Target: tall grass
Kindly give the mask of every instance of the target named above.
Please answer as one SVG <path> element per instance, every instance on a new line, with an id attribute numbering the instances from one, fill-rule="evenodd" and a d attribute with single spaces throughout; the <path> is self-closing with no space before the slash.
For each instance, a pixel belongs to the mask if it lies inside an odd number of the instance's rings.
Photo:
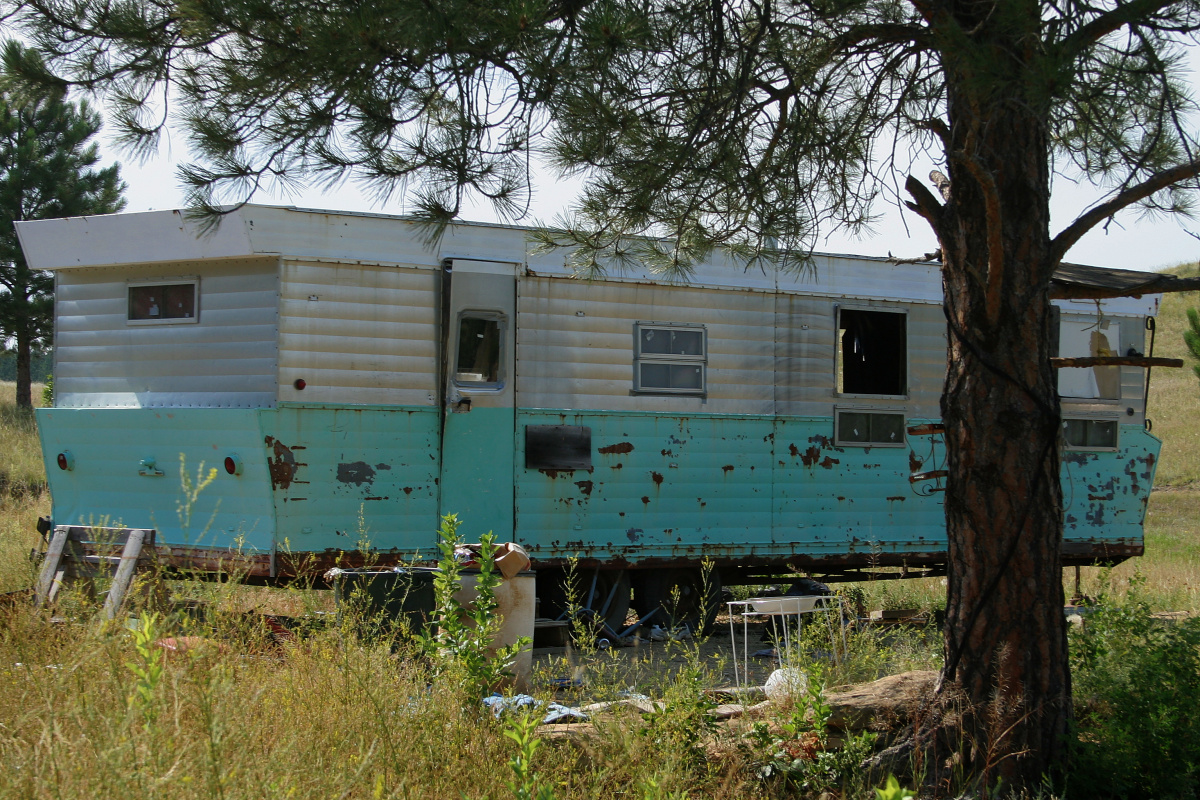
<path id="1" fill-rule="evenodd" d="M 1164 294 L 1156 322 L 1154 352 L 1156 356 L 1185 359 L 1184 369 L 1160 368 L 1152 370 L 1148 414 L 1153 423 L 1153 433 L 1163 441 L 1155 482 L 1156 487 L 1200 487 L 1200 384 L 1191 367 L 1194 362 L 1188 355 L 1181 335 L 1187 326 L 1186 308 L 1200 306 L 1200 292 Z M 1196 276 L 1200 271 L 1196 264 L 1180 265 L 1167 271 L 1181 276 Z"/>

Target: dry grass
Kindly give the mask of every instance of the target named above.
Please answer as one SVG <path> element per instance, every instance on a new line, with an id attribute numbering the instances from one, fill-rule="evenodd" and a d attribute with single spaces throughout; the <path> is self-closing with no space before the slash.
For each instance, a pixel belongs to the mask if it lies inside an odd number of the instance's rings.
<path id="1" fill-rule="evenodd" d="M 0 497 L 42 492 L 45 485 L 45 472 L 33 414 L 15 407 L 15 384 L 11 382 L 0 382 Z M 36 384 L 33 391 L 35 406 L 40 405 L 42 385 Z"/>

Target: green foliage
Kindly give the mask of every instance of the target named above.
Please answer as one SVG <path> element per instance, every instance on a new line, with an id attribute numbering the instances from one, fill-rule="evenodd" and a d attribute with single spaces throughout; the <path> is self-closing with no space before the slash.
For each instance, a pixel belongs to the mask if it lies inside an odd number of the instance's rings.
<path id="1" fill-rule="evenodd" d="M 100 151 L 93 139 L 100 128 L 100 117 L 84 100 L 77 104 L 63 98 L 61 90 L 32 95 L 0 87 L 0 339 L 15 339 L 18 405 L 30 407 L 30 360 L 34 349 L 47 347 L 51 341 L 53 280 L 48 273 L 29 269 L 12 224 L 18 221 L 116 212 L 125 205 L 120 196 L 124 188 L 117 165 L 96 171 Z M 32 64 L 40 63 L 38 57 L 14 41 L 5 47 L 14 57 Z M 11 81 L 12 73 L 4 74 L 5 84 Z"/>
<path id="2" fill-rule="evenodd" d="M 875 788 L 876 800 L 914 800 L 916 794 L 915 790 L 901 787 L 898 780 L 894 776 L 889 774 L 884 786 L 884 788 Z"/>
<path id="3" fill-rule="evenodd" d="M 43 407 L 52 407 L 54 400 L 54 385 L 52 376 L 47 376 L 43 388 L 41 398 L 41 403 Z"/>
<path id="4" fill-rule="evenodd" d="M 1200 362 L 1200 311 L 1194 308 L 1188 308 L 1186 311 L 1189 328 L 1183 331 L 1183 339 L 1192 358 Z M 1200 378 L 1200 363 L 1196 363 L 1192 368 L 1197 377 Z"/>
<path id="5" fill-rule="evenodd" d="M 1072 763 L 1071 790 L 1073 795 L 1102 798 L 1152 797 L 1158 800 L 1195 797 L 1200 791 L 1200 704 L 1200 619 L 1191 618 L 1173 623 L 1155 619 L 1140 590 L 1142 580 L 1135 578 L 1124 601 L 1108 595 L 1099 598 L 1098 609 L 1072 637 L 1072 660 L 1078 730 L 1075 754 Z"/>
<path id="6" fill-rule="evenodd" d="M 137 661 L 127 662 L 126 667 L 137 678 L 128 700 L 129 710 L 143 720 L 145 730 L 149 732 L 153 729 L 158 707 L 157 691 L 163 677 L 165 653 L 156 643 L 160 635 L 160 618 L 157 613 L 143 612 L 138 619 L 138 624 L 130 633 L 138 657 Z"/>
<path id="7" fill-rule="evenodd" d="M 504 736 L 516 743 L 517 751 L 508 762 L 515 778 L 507 784 L 512 793 L 513 800 L 554 800 L 554 793 L 552 788 L 544 783 L 539 786 L 538 775 L 532 770 L 532 761 L 541 744 L 540 740 L 536 735 L 536 730 L 541 721 L 536 713 L 511 716 L 504 731 Z"/>
<path id="8" fill-rule="evenodd" d="M 496 548 L 494 535 L 490 532 L 481 537 L 478 562 L 479 572 L 475 588 L 478 596 L 467 605 L 455 597 L 462 589 L 461 570 L 454 551 L 462 541 L 458 533 L 460 522 L 455 514 L 442 517 L 438 545 L 441 557 L 434 581 L 436 607 L 434 620 L 436 628 L 422 636 L 424 648 L 440 666 L 440 674 L 444 677 L 456 677 L 468 692 L 480 692 L 496 686 L 512 674 L 510 668 L 520 650 L 532 644 L 528 638 L 523 637 L 511 645 L 493 649 L 491 641 L 502 625 L 502 620 L 496 613 L 495 590 L 502 578 L 493 566 Z"/>
<path id="9" fill-rule="evenodd" d="M 773 735 L 765 724 L 757 723 L 752 732 L 766 757 L 758 771 L 759 777 L 766 780 L 779 780 L 799 791 L 816 795 L 829 791 L 846 792 L 862 777 L 860 765 L 873 751 L 876 735 L 868 732 L 847 735 L 840 747 L 831 747 L 829 725 L 832 709 L 824 696 L 825 682 L 819 668 L 810 671 L 805 692 L 796 698 L 789 718 L 780 724 L 782 735 Z"/>

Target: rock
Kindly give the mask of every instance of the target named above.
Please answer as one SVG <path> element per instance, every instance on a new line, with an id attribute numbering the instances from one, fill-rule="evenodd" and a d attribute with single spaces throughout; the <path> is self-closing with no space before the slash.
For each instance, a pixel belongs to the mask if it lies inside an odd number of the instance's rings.
<path id="1" fill-rule="evenodd" d="M 843 730 L 890 730 L 909 721 L 932 694 L 939 675 L 937 671 L 912 671 L 883 678 L 874 682 L 847 687 L 840 691 L 827 691 L 824 696 L 833 710 L 828 726 Z"/>

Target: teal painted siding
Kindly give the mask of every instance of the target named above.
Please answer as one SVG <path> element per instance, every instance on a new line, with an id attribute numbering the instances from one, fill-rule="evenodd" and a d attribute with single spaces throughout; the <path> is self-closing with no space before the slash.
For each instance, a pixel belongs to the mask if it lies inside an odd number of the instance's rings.
<path id="1" fill-rule="evenodd" d="M 377 549 L 433 556 L 438 513 L 459 513 L 471 539 L 488 530 L 524 543 L 536 558 L 561 558 L 579 554 L 634 562 L 649 558 L 778 558 L 793 555 L 936 552 L 945 548 L 940 492 L 924 497 L 907 482 L 911 471 L 941 466 L 927 439 L 912 437 L 907 447 L 834 447 L 830 418 L 539 411 L 480 408 L 448 417 L 443 458 L 438 410 L 431 407 L 346 407 L 285 405 L 277 409 L 42 409 L 37 412 L 57 523 L 154 527 L 166 543 L 254 552 L 353 550 L 364 540 Z M 1065 451 L 1063 472 L 1066 541 L 1139 543 L 1160 442 L 1137 426 L 1123 426 L 1117 452 Z M 559 471 L 524 468 L 524 425 L 584 425 L 591 429 L 593 470 Z M 200 493 L 188 521 L 181 518 L 181 465 L 190 477 L 216 467 L 214 482 Z M 228 476 L 220 466 L 230 453 L 242 458 L 244 474 Z M 54 458 L 64 449 L 76 457 L 73 471 L 59 471 Z M 139 461 L 153 457 L 163 476 L 139 476 Z"/>
<path id="2" fill-rule="evenodd" d="M 1138 426 L 1120 426 L 1119 449 L 1114 452 L 1098 452 L 1075 450 L 1064 451 L 1062 475 L 1064 488 L 1064 539 L 1092 539 L 1098 541 L 1141 540 L 1147 504 L 1155 473 L 1161 441 Z"/>
<path id="3" fill-rule="evenodd" d="M 940 497 L 920 497 L 910 486 L 908 448 L 833 447 L 831 419 L 709 416 L 670 417 L 642 414 L 521 412 L 518 419 L 520 433 L 525 425 L 582 425 L 592 428 L 593 471 L 565 472 L 518 468 L 517 515 L 521 541 L 540 557 L 557 558 L 578 554 L 628 559 L 697 556 L 703 551 L 728 558 L 797 554 L 820 555 L 881 548 L 889 552 L 944 550 Z M 518 435 L 518 463 L 523 463 L 523 436 Z"/>
<path id="4" fill-rule="evenodd" d="M 260 410 L 262 431 L 257 445 L 270 457 L 274 475 L 274 500 L 279 548 L 299 552 L 356 549 L 363 540 L 376 548 L 433 555 L 437 520 L 439 471 L 438 446 L 439 420 L 433 407 L 348 407 L 283 405 L 276 410 Z"/>
<path id="5" fill-rule="evenodd" d="M 67 409 L 38 409 L 37 418 L 53 503 L 53 520 L 58 524 L 85 524 L 156 528 L 162 541 L 183 545 L 226 548 L 239 545 L 244 552 L 270 552 L 273 540 L 274 516 L 268 467 L 259 430 L 259 411 L 246 409 Z M 184 497 L 181 468 L 195 481 L 198 474 L 216 468 L 215 480 L 198 495 L 187 520 L 179 509 Z M 231 476 L 222 469 L 225 456 L 237 453 L 244 465 L 243 475 Z M 139 462 L 152 457 L 164 475 L 156 477 L 138 475 Z M 76 457 L 73 471 L 61 471 L 56 464 L 56 455 L 66 449 Z"/>
<path id="6" fill-rule="evenodd" d="M 477 407 L 467 413 L 451 413 L 446 415 L 444 439 L 441 514 L 457 514 L 462 523 L 461 534 L 469 541 L 477 541 L 481 535 L 490 531 L 501 541 L 513 540 L 514 412 L 512 408 Z"/>

